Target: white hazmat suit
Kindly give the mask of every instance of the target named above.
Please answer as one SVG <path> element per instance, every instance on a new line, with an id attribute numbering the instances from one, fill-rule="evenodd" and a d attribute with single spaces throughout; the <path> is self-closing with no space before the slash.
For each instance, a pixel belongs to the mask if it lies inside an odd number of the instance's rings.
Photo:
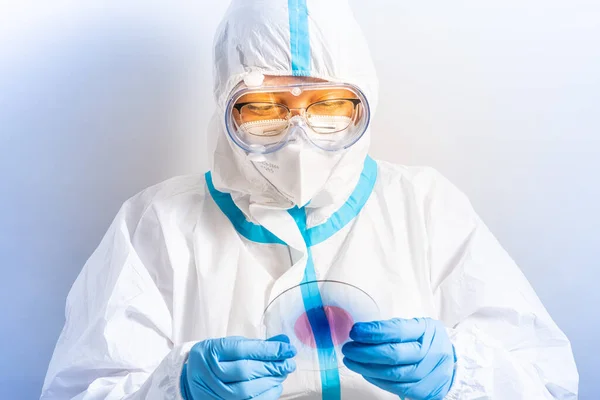
<path id="1" fill-rule="evenodd" d="M 97 250 L 92 254 L 68 296 L 65 322 L 43 386 L 42 399 L 180 399 L 180 375 L 191 345 L 203 339 L 237 335 L 259 339 L 262 311 L 277 294 L 301 282 L 308 263 L 313 264 L 315 278 L 346 282 L 362 289 L 376 300 L 383 318 L 430 317 L 444 322 L 457 355 L 455 380 L 447 399 L 576 399 L 578 378 L 569 342 L 550 317 L 521 272 L 478 217 L 463 194 L 433 169 L 402 167 L 368 158 L 369 131 L 328 170 L 329 178 L 302 211 L 306 225 L 303 232 L 288 209 L 295 205 L 270 183 L 248 155 L 230 141 L 224 131 L 223 114 L 231 89 L 253 70 L 268 75 L 304 75 L 355 85 L 363 90 L 374 112 L 377 100 L 377 80 L 366 43 L 345 0 L 233 0 L 215 39 L 215 96 L 218 108 L 209 133 L 215 149 L 211 174 L 177 177 L 144 190 L 123 205 Z M 342 399 L 397 399 L 346 368 L 338 370 Z M 285 381 L 282 399 L 320 399 L 321 384 L 318 372 L 296 371 Z M 302 173 L 309 177 L 315 163 L 306 162 Z"/>

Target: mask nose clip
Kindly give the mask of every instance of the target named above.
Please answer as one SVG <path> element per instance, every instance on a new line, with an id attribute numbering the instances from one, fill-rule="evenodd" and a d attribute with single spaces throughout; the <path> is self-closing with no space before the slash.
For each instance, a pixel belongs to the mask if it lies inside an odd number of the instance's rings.
<path id="1" fill-rule="evenodd" d="M 290 125 L 288 135 L 290 143 L 291 142 L 295 141 L 301 138 L 305 140 L 309 140 L 310 142 L 309 136 L 307 132 L 307 125 L 303 115 L 295 115 L 290 119 L 289 123 Z M 297 132 L 301 130 L 301 133 Z"/>
<path id="2" fill-rule="evenodd" d="M 294 115 L 290 120 L 290 125 L 306 125 L 303 115 Z"/>

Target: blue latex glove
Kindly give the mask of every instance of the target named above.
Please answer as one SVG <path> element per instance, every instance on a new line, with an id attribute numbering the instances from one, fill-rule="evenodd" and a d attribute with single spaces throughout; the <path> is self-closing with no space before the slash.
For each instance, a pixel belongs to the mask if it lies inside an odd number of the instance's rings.
<path id="1" fill-rule="evenodd" d="M 355 324 L 350 333 L 351 342 L 346 343 L 342 349 L 344 356 L 343 362 L 351 370 L 362 375 L 369 382 L 404 399 L 419 400 L 434 400 L 443 399 L 450 390 L 454 376 L 455 355 L 453 346 L 442 323 L 428 318 L 400 319 Z"/>
<path id="2" fill-rule="evenodd" d="M 293 358 L 296 354 L 296 350 L 289 342 L 289 338 L 283 334 L 267 340 L 257 340 L 240 337 L 229 337 L 218 339 L 205 340 L 194 345 L 190 352 L 188 360 L 182 371 L 181 380 L 181 387 L 182 395 L 185 400 L 202 400 L 206 399 L 237 400 L 249 399 L 268 400 L 278 399 L 282 391 L 282 382 L 286 379 L 287 375 L 295 370 L 296 366 Z"/>

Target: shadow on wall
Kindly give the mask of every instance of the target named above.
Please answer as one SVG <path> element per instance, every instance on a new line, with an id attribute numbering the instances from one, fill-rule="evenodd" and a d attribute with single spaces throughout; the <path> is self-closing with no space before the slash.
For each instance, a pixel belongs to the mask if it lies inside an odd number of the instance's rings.
<path id="1" fill-rule="evenodd" d="M 64 321 L 64 301 L 70 286 L 86 260 L 97 245 L 123 201 L 145 187 L 175 175 L 203 170 L 205 166 L 204 131 L 212 106 L 198 113 L 198 104 L 211 104 L 209 48 L 201 41 L 194 42 L 201 34 L 172 28 L 169 21 L 146 21 L 108 16 L 66 24 L 56 20 L 52 26 L 11 39 L 12 50 L 4 51 L 0 42 L 0 170 L 2 174 L 2 195 L 0 199 L 0 258 L 3 267 L 2 336 L 3 349 L 0 364 L 0 398 L 38 399 L 51 353 Z"/>

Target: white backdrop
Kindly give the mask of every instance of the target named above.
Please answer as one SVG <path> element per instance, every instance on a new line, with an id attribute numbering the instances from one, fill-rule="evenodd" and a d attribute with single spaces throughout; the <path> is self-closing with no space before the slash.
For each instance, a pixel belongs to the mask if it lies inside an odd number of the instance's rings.
<path id="1" fill-rule="evenodd" d="M 145 187 L 176 174 L 204 171 L 207 166 L 204 133 L 212 108 L 210 57 L 213 33 L 227 1 L 165 2 L 149 1 L 85 3 L 53 1 L 42 6 L 0 0 L 0 208 L 1 316 L 0 398 L 34 399 L 39 396 L 42 380 L 62 324 L 65 296 L 81 267 L 98 243 L 123 200 Z M 572 340 L 581 376 L 581 399 L 597 399 L 595 379 L 600 351 L 599 291 L 600 227 L 600 73 L 600 4 L 597 0 L 461 1 L 428 3 L 385 0 L 351 1 L 369 39 L 382 84 L 380 107 L 373 123 L 373 156 L 400 163 L 434 165 L 469 195 L 476 209 L 520 265 L 557 322 Z"/>

